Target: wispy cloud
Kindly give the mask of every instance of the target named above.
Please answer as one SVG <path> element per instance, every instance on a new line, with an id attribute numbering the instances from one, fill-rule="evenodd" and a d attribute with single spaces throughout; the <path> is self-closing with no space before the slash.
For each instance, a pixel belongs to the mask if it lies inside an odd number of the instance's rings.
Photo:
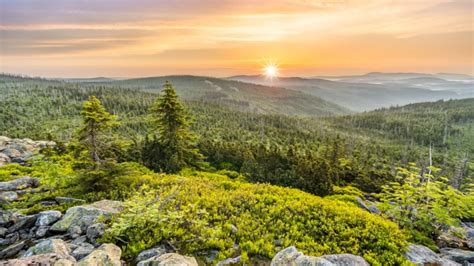
<path id="1" fill-rule="evenodd" d="M 397 67 L 401 70 L 415 70 L 472 72 L 473 51 L 473 2 L 469 0 L 448 1 L 438 0 L 393 1 L 389 0 L 287 0 L 265 1 L 241 0 L 179 0 L 167 1 L 145 0 L 101 0 L 97 1 L 79 0 L 0 0 L 0 55 L 2 59 L 1 71 L 28 72 L 49 76 L 81 73 L 80 66 L 95 67 L 101 71 L 91 73 L 111 76 L 124 75 L 178 73 L 192 69 L 199 74 L 204 69 L 231 69 L 246 72 L 257 71 L 257 60 L 266 57 L 280 58 L 288 66 L 288 74 L 306 74 L 326 68 L 334 72 L 351 70 L 361 72 L 378 67 L 383 71 Z M 43 62 L 42 67 L 35 67 L 35 61 Z M 145 70 L 137 71 L 142 66 Z"/>

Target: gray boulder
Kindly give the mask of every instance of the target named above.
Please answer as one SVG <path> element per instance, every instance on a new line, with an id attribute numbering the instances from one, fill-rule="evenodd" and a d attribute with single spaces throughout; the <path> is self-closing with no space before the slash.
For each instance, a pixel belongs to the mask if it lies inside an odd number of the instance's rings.
<path id="1" fill-rule="evenodd" d="M 16 192 L 12 191 L 3 191 L 5 192 L 0 192 L 0 200 L 7 201 L 5 202 L 10 202 L 18 200 L 18 194 Z"/>
<path id="2" fill-rule="evenodd" d="M 327 255 L 320 257 L 332 263 L 337 266 L 370 266 L 362 257 L 353 255 L 351 254 L 338 254 L 334 255 Z"/>
<path id="3" fill-rule="evenodd" d="M 121 266 L 122 264 L 120 259 L 121 255 L 121 249 L 117 246 L 113 244 L 103 244 L 97 249 L 93 251 L 88 255 L 78 262 L 78 266 L 87 266 L 91 265 L 100 266 Z"/>
<path id="4" fill-rule="evenodd" d="M 11 225 L 14 221 L 14 218 L 12 212 L 8 211 L 9 210 L 4 210 L 0 209 L 0 226 L 4 227 L 7 226 Z"/>
<path id="5" fill-rule="evenodd" d="M 71 266 L 76 265 L 76 261 L 70 258 L 64 258 L 57 254 L 53 253 L 43 254 L 27 257 L 9 260 L 8 261 L 0 262 L 0 265 L 5 266 L 23 266 L 36 265 L 41 266 L 45 265 L 64 266 Z"/>
<path id="6" fill-rule="evenodd" d="M 52 210 L 48 210 L 50 211 L 43 211 L 38 214 L 38 219 L 37 217 L 36 224 L 38 226 L 47 226 L 52 224 L 60 219 L 62 215 L 60 211 Z"/>
<path id="7" fill-rule="evenodd" d="M 18 254 L 21 250 L 27 246 L 28 242 L 26 241 L 21 241 L 5 248 L 0 251 L 0 260 L 5 259 L 11 258 Z"/>
<path id="8" fill-rule="evenodd" d="M 67 244 L 67 243 L 60 239 L 47 239 L 40 242 L 34 246 L 29 248 L 22 256 L 23 257 L 28 257 L 36 255 L 43 254 L 54 253 L 62 257 L 67 258 L 70 256 L 70 252 L 71 252 Z"/>
<path id="9" fill-rule="evenodd" d="M 406 259 L 414 264 L 422 266 L 426 265 L 443 266 L 456 266 L 460 264 L 446 258 L 443 258 L 427 247 L 420 245 L 416 245 L 410 244 L 405 254 Z"/>
<path id="10" fill-rule="evenodd" d="M 457 262 L 463 264 L 474 263 L 474 251 L 450 248 L 444 248 L 440 250 L 441 256 L 442 257 L 449 260 Z"/>
<path id="11" fill-rule="evenodd" d="M 310 265 L 317 266 L 334 266 L 334 264 L 323 258 L 319 257 L 307 256 L 300 252 L 293 246 L 287 248 L 282 250 L 275 255 L 271 262 L 271 266 L 306 266 Z"/>
<path id="12" fill-rule="evenodd" d="M 90 225 L 98 221 L 99 217 L 103 217 L 108 218 L 112 215 L 118 213 L 122 208 L 123 204 L 117 201 L 103 200 L 87 205 L 76 206 L 67 210 L 65 214 L 59 221 L 52 225 L 51 230 L 56 231 L 63 232 L 68 231 L 71 227 L 76 226 L 80 227 L 84 233 Z"/>
<path id="13" fill-rule="evenodd" d="M 177 265 L 184 266 L 198 266 L 198 264 L 195 258 L 186 256 L 180 255 L 176 253 L 167 253 L 165 254 L 153 257 L 147 260 L 141 261 L 136 265 L 139 266 L 173 266 Z"/>
<path id="14" fill-rule="evenodd" d="M 28 229 L 34 226 L 37 219 L 37 215 L 26 215 L 28 216 L 23 216 L 19 217 L 15 223 L 9 228 L 8 227 L 8 232 L 10 233 L 21 230 L 22 229 Z"/>
<path id="15" fill-rule="evenodd" d="M 36 187 L 40 184 L 38 179 L 26 176 L 21 178 L 10 181 L 2 182 L 0 182 L 0 191 L 11 191 L 23 189 L 32 187 Z"/>

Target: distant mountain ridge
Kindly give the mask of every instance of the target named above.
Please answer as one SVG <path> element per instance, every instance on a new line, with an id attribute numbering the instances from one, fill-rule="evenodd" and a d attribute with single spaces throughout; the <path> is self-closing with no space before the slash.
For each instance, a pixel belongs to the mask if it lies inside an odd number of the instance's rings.
<path id="1" fill-rule="evenodd" d="M 332 77 L 332 79 L 314 78 L 283 77 L 270 81 L 259 75 L 245 75 L 229 77 L 228 79 L 265 85 L 277 86 L 295 90 L 320 97 L 325 100 L 329 101 L 356 111 L 365 111 L 385 107 L 402 105 L 419 102 L 467 98 L 474 97 L 474 80 L 466 79 L 455 81 L 450 81 L 430 74 L 408 73 L 381 73 L 375 72 L 360 76 Z"/>

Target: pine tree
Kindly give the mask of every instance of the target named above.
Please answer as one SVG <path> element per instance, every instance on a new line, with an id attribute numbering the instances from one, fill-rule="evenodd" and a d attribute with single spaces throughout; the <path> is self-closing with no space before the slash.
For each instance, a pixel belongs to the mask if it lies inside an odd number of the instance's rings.
<path id="1" fill-rule="evenodd" d="M 169 172 L 172 173 L 177 172 L 183 168 L 188 166 L 201 167 L 203 157 L 196 147 L 197 136 L 189 130 L 190 125 L 184 107 L 180 102 L 174 88 L 171 83 L 167 81 L 164 86 L 162 94 L 157 99 L 150 109 L 153 117 L 153 122 L 156 127 L 156 131 L 152 135 L 150 140 L 145 143 L 144 148 L 143 157 L 145 165 L 157 171 Z"/>
<path id="2" fill-rule="evenodd" d="M 101 162 L 100 153 L 106 148 L 106 143 L 105 132 L 113 127 L 115 124 L 116 117 L 107 112 L 99 99 L 94 96 L 90 96 L 88 101 L 84 102 L 81 114 L 83 121 L 83 127 L 79 131 L 79 141 L 87 150 L 96 170 Z"/>

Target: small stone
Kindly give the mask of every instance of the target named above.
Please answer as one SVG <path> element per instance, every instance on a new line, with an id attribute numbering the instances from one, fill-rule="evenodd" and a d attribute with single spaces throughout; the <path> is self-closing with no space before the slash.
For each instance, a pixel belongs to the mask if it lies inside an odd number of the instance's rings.
<path id="1" fill-rule="evenodd" d="M 8 230 L 6 229 L 8 228 L 0 227 L 0 237 L 4 238 L 2 237 L 6 236 Z"/>
<path id="2" fill-rule="evenodd" d="M 71 226 L 68 230 L 68 235 L 69 233 L 70 237 L 74 239 L 80 237 L 82 233 L 82 230 L 80 226 Z"/>
<path id="3" fill-rule="evenodd" d="M 27 215 L 29 216 L 25 216 L 18 218 L 18 219 L 9 229 L 8 227 L 8 232 L 13 232 L 18 231 L 22 229 L 28 229 L 34 226 L 35 223 L 37 219 L 37 215 Z"/>
<path id="4" fill-rule="evenodd" d="M 62 215 L 60 211 L 52 210 L 48 211 L 44 211 L 39 213 L 38 216 L 36 223 L 37 226 L 45 226 L 50 225 L 57 221 L 61 218 Z"/>
<path id="5" fill-rule="evenodd" d="M 13 216 L 11 212 L 6 210 L 1 210 L 0 208 L 0 226 L 5 227 L 6 227 L 10 226 L 13 222 Z"/>
<path id="6" fill-rule="evenodd" d="M 138 256 L 137 255 L 136 262 L 144 261 L 153 257 L 162 255 L 168 252 L 164 246 L 160 246 L 158 247 L 157 247 L 141 251 Z"/>
<path id="7" fill-rule="evenodd" d="M 86 236 L 82 235 L 84 236 L 81 236 L 77 238 L 72 241 L 71 240 L 71 244 L 79 245 L 80 244 L 86 242 L 87 239 Z"/>
<path id="8" fill-rule="evenodd" d="M 216 264 L 216 266 L 237 266 L 242 265 L 241 258 L 241 256 L 240 256 L 233 258 L 229 258 L 225 260 L 221 261 Z"/>
<path id="9" fill-rule="evenodd" d="M 86 232 L 87 238 L 88 239 L 90 243 L 96 244 L 98 238 L 102 237 L 104 235 L 105 231 L 105 224 L 101 223 L 95 223 L 88 227 Z"/>
<path id="10" fill-rule="evenodd" d="M 88 255 L 93 252 L 94 248 L 94 246 L 88 243 L 85 242 L 78 245 L 71 254 L 76 260 L 80 260 Z"/>
<path id="11" fill-rule="evenodd" d="M 48 232 L 49 232 L 50 226 L 39 226 L 36 230 L 35 236 L 37 237 L 35 238 L 45 238 L 43 237 L 47 236 Z"/>
<path id="12" fill-rule="evenodd" d="M 77 203 L 85 203 L 85 200 L 75 198 L 65 197 L 56 197 L 55 200 L 58 204 L 62 204 Z"/>

